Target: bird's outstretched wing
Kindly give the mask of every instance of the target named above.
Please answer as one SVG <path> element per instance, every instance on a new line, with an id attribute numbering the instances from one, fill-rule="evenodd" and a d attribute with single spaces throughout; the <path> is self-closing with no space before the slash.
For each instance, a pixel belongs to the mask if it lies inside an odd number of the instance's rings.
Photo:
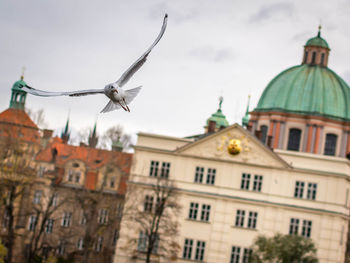
<path id="1" fill-rule="evenodd" d="M 124 91 L 126 92 L 126 96 L 125 101 L 127 105 L 130 104 L 130 103 L 137 95 L 141 89 L 141 86 L 138 87 Z"/>
<path id="2" fill-rule="evenodd" d="M 167 19 L 168 15 L 166 13 L 165 15 L 162 27 L 160 32 L 156 39 L 147 51 L 135 62 L 128 68 L 116 82 L 117 83 L 119 87 L 121 87 L 128 82 L 131 77 L 137 72 L 146 61 L 147 57 L 152 50 L 162 37 L 165 31 L 167 24 Z"/>
<path id="3" fill-rule="evenodd" d="M 23 86 L 22 89 L 23 90 L 33 95 L 46 97 L 57 96 L 83 96 L 97 94 L 104 94 L 104 89 L 98 89 L 84 90 L 68 92 L 51 92 L 35 89 L 29 86 Z"/>

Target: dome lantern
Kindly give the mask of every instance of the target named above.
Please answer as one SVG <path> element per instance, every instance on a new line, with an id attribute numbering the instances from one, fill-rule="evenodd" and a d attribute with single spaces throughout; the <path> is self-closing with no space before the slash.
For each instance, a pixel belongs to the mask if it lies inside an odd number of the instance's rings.
<path id="1" fill-rule="evenodd" d="M 324 66 L 322 67 L 327 67 L 328 63 L 328 58 L 330 49 L 326 40 L 321 37 L 321 26 L 320 24 L 317 36 L 309 39 L 306 43 L 304 47 L 304 52 L 302 64 L 315 65 Z"/>

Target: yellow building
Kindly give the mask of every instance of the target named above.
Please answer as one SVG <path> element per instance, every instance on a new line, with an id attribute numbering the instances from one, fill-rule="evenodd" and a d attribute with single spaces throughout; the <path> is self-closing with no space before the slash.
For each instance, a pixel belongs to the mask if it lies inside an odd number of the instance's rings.
<path id="1" fill-rule="evenodd" d="M 243 122 L 247 130 L 236 124 L 229 126 L 220 108 L 208 120 L 205 134 L 191 137 L 186 139 L 146 133 L 139 133 L 130 178 L 132 184 L 152 184 L 152 179 L 163 176 L 165 169 L 169 179 L 175 183 L 179 193 L 178 202 L 182 204 L 182 212 L 177 216 L 180 228 L 179 235 L 175 238 L 181 246 L 177 258 L 172 258 L 172 262 L 189 262 L 193 261 L 238 263 L 248 262 L 249 248 L 259 234 L 270 236 L 276 233 L 301 235 L 314 241 L 318 249 L 317 254 L 320 262 L 345 262 L 348 232 L 350 175 L 350 162 L 346 157 L 350 152 L 349 128 L 350 124 L 350 109 L 348 103 L 350 96 L 350 89 L 343 80 L 327 67 L 329 51 L 328 43 L 319 34 L 306 42 L 302 65 L 291 68 L 278 75 L 267 87 L 261 97 L 256 109 L 244 118 Z M 137 228 L 129 229 L 122 220 L 120 237 L 114 262 L 142 262 L 135 257 L 131 257 L 124 249 L 130 238 L 140 235 Z M 168 258 L 158 262 L 169 262 Z M 139 249 L 134 243 L 134 250 Z"/>

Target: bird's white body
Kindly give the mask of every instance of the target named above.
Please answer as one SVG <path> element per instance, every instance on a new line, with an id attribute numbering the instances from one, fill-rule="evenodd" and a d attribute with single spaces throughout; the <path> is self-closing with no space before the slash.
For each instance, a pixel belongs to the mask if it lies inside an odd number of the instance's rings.
<path id="1" fill-rule="evenodd" d="M 146 61 L 148 56 L 152 50 L 162 37 L 165 31 L 167 24 L 167 13 L 164 18 L 162 27 L 160 32 L 156 39 L 148 50 L 135 62 L 128 68 L 116 82 L 106 85 L 104 89 L 100 89 L 84 90 L 68 92 L 49 92 L 32 88 L 26 85 L 22 87 L 23 90 L 31 94 L 38 96 L 50 97 L 51 96 L 82 96 L 96 94 L 105 94 L 110 100 L 109 102 L 101 112 L 107 112 L 121 108 L 122 108 L 126 111 L 130 111 L 128 106 L 132 100 L 136 97 L 140 90 L 141 86 L 131 89 L 127 90 L 123 90 L 123 85 L 127 83 L 130 78 L 137 72 Z"/>

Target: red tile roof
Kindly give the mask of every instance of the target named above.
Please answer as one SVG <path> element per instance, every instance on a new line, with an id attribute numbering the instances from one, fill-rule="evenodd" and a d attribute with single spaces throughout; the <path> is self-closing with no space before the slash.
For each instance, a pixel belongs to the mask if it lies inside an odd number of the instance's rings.
<path id="1" fill-rule="evenodd" d="M 36 156 L 36 161 L 43 162 L 53 162 L 53 151 L 58 151 L 55 160 L 55 164 L 57 168 L 62 169 L 66 162 L 73 160 L 80 160 L 85 163 L 87 168 L 85 186 L 88 189 L 95 189 L 97 181 L 97 170 L 109 163 L 118 166 L 122 173 L 122 175 L 118 191 L 121 194 L 125 194 L 127 178 L 130 172 L 131 163 L 133 154 L 126 153 L 92 148 L 85 146 L 75 146 L 62 143 L 61 139 L 54 137 L 51 143 Z M 60 171 L 60 176 L 63 176 L 64 172 Z M 62 181 L 59 178 L 57 182 Z"/>
<path id="2" fill-rule="evenodd" d="M 0 122 L 3 123 L 12 124 L 24 127 L 31 128 L 38 130 L 38 126 L 33 122 L 25 111 L 17 109 L 11 108 L 8 109 L 0 113 Z"/>
<path id="3" fill-rule="evenodd" d="M 10 108 L 0 113 L 0 136 L 8 136 L 14 138 L 36 143 L 39 143 L 40 137 L 39 130 L 37 126 L 23 110 Z"/>

